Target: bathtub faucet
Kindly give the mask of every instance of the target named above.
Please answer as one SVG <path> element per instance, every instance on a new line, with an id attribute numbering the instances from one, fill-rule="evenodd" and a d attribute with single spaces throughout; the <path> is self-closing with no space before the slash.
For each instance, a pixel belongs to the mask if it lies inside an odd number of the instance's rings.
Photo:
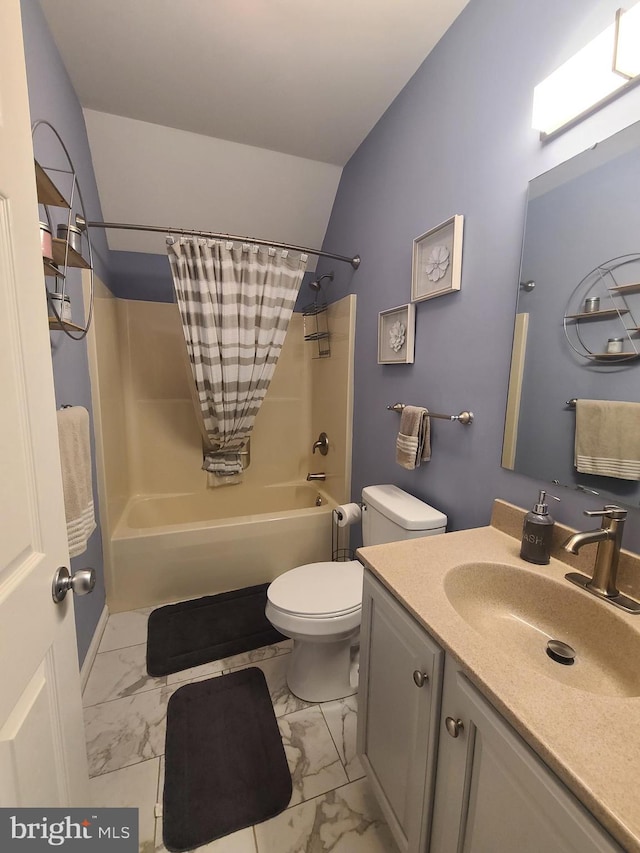
<path id="1" fill-rule="evenodd" d="M 329 441 L 326 432 L 321 432 L 317 441 L 313 443 L 312 451 L 315 455 L 316 449 L 319 449 L 320 453 L 324 456 L 328 454 L 329 448 Z"/>
<path id="2" fill-rule="evenodd" d="M 306 479 L 308 481 L 326 481 L 326 474 L 323 472 L 319 472 L 317 473 L 308 473 Z"/>

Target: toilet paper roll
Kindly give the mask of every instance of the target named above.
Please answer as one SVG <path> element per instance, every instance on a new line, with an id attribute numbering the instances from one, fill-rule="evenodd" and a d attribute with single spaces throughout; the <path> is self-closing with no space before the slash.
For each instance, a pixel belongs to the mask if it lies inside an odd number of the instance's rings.
<path id="1" fill-rule="evenodd" d="M 355 503 L 350 503 L 343 505 L 336 506 L 337 520 L 338 527 L 344 527 L 359 522 L 361 518 L 361 510 L 359 505 Z"/>

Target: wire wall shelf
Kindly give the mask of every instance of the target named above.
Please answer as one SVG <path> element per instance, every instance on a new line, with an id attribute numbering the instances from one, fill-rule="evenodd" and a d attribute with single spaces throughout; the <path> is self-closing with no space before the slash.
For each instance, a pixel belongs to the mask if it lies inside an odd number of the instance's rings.
<path id="1" fill-rule="evenodd" d="M 566 340 L 571 348 L 580 358 L 597 363 L 622 364 L 640 359 L 640 315 L 638 311 L 640 303 L 629 298 L 640 294 L 640 253 L 630 253 L 607 260 L 591 270 L 575 287 L 569 299 L 563 320 L 563 328 Z"/>
<path id="2" fill-rule="evenodd" d="M 74 209 L 78 209 L 84 221 L 85 208 L 75 169 L 68 150 L 58 132 L 48 121 L 40 120 L 33 123 L 32 132 L 34 148 L 38 129 L 49 130 L 57 141 L 66 163 L 63 167 L 43 166 L 38 160 L 34 161 L 38 205 L 43 209 L 48 230 L 51 234 L 51 255 L 45 257 L 43 251 L 43 270 L 45 282 L 45 294 L 48 305 L 50 331 L 62 331 L 72 340 L 82 340 L 86 336 L 92 321 L 94 285 L 92 245 L 86 227 L 80 229 L 75 226 Z M 85 325 L 81 326 L 70 319 L 71 304 L 68 292 L 69 276 L 72 269 L 89 271 L 89 308 Z M 60 190 L 49 173 L 55 173 L 58 180 L 62 180 L 67 188 L 65 193 Z M 65 239 L 54 236 L 54 225 L 64 230 Z M 78 245 L 73 246 L 69 236 L 72 231 L 77 234 Z M 61 216 L 55 211 L 66 211 Z M 52 281 L 51 287 L 46 281 Z M 69 313 L 65 314 L 65 306 Z"/>

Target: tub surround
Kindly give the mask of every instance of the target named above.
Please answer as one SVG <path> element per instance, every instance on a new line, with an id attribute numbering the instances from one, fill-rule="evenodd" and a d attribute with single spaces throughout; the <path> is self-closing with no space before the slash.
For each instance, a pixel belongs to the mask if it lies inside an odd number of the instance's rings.
<path id="1" fill-rule="evenodd" d="M 202 440 L 192 398 L 177 305 L 117 299 L 100 291 L 95 306 L 96 330 L 94 395 L 103 397 L 104 461 L 107 502 L 113 510 L 109 517 L 109 531 L 112 535 L 127 499 L 134 496 L 158 496 L 208 491 L 206 473 L 202 471 Z M 320 430 L 329 433 L 330 453 L 322 461 L 327 474 L 327 487 L 338 503 L 346 501 L 350 493 L 352 388 L 355 297 L 348 297 L 331 306 L 332 354 L 329 359 L 313 359 L 313 348 L 304 341 L 302 315 L 294 313 L 269 390 L 258 415 L 251 439 L 251 464 L 244 473 L 243 486 L 261 486 L 304 479 L 319 458 L 312 456 L 312 443 Z"/>
<path id="2" fill-rule="evenodd" d="M 98 422 L 96 432 L 98 485 L 105 532 L 105 574 L 108 607 L 112 613 L 221 592 L 273 580 L 278 574 L 302 563 L 330 559 L 331 535 L 329 502 L 345 503 L 350 493 L 355 297 L 350 295 L 329 306 L 332 347 L 331 358 L 315 359 L 313 345 L 304 341 L 302 314 L 293 315 L 276 370 L 251 437 L 251 461 L 241 484 L 217 489 L 208 489 L 206 473 L 202 471 L 202 441 L 191 393 L 180 320 L 176 305 L 117 299 L 97 281 L 94 323 L 88 337 L 93 399 Z M 321 469 L 327 474 L 322 484 L 324 507 L 315 509 L 316 492 L 305 481 L 308 472 Z M 320 466 L 312 451 L 313 440 L 324 430 L 329 436 L 330 451 Z M 293 512 L 293 521 L 285 525 L 280 516 L 287 511 Z M 304 500 L 286 496 L 295 491 L 305 495 Z"/>
<path id="3" fill-rule="evenodd" d="M 350 500 L 351 486 L 352 444 L 353 432 L 352 428 L 354 360 L 356 309 L 356 295 L 351 295 L 329 305 L 327 315 L 330 338 L 331 355 L 327 358 L 311 358 L 311 432 L 314 440 L 323 431 L 327 433 L 329 440 L 329 453 L 325 456 L 311 454 L 311 447 L 305 444 L 305 453 L 310 454 L 309 471 L 324 471 L 327 476 L 328 489 L 339 504 Z M 305 347 L 306 357 L 315 352 L 315 342 L 306 342 Z"/>
<path id="4" fill-rule="evenodd" d="M 590 545 L 575 557 L 560 550 L 561 543 L 575 530 L 556 524 L 550 565 L 536 567 L 518 558 L 524 510 L 497 499 L 494 503 L 491 525 L 428 538 L 362 548 L 357 552 L 368 568 L 458 662 L 466 674 L 513 727 L 626 850 L 640 852 L 640 802 L 637 796 L 638 767 L 636 758 L 640 753 L 640 697 L 611 696 L 577 690 L 544 675 L 539 669 L 523 665 L 467 624 L 454 608 L 445 593 L 444 580 L 449 569 L 467 562 L 507 563 L 570 584 L 563 578 L 569 566 L 590 574 L 596 549 Z M 637 598 L 640 593 L 640 556 L 625 551 L 621 552 L 619 584 L 626 593 Z M 622 619 L 640 633 L 640 618 L 616 611 Z M 612 605 L 600 601 L 600 607 L 614 609 Z M 615 654 L 628 654 L 626 649 L 615 649 Z M 604 647 L 609 638 L 602 637 Z"/>

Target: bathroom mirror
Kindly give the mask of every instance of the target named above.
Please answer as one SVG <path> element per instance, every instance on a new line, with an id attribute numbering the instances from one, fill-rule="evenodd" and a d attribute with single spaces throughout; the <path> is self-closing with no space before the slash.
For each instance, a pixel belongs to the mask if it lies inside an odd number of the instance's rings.
<path id="1" fill-rule="evenodd" d="M 640 482 L 577 472 L 574 466 L 575 409 L 568 402 L 580 399 L 640 401 L 640 332 L 632 331 L 640 325 L 640 285 L 640 244 L 640 121 L 530 182 L 528 195 L 502 460 L 503 466 L 519 473 L 556 484 L 554 492 L 562 486 L 596 493 L 607 500 L 638 508 L 640 504 Z M 623 356 L 607 351 L 623 347 Z M 608 344 L 610 338 L 623 340 Z"/>

